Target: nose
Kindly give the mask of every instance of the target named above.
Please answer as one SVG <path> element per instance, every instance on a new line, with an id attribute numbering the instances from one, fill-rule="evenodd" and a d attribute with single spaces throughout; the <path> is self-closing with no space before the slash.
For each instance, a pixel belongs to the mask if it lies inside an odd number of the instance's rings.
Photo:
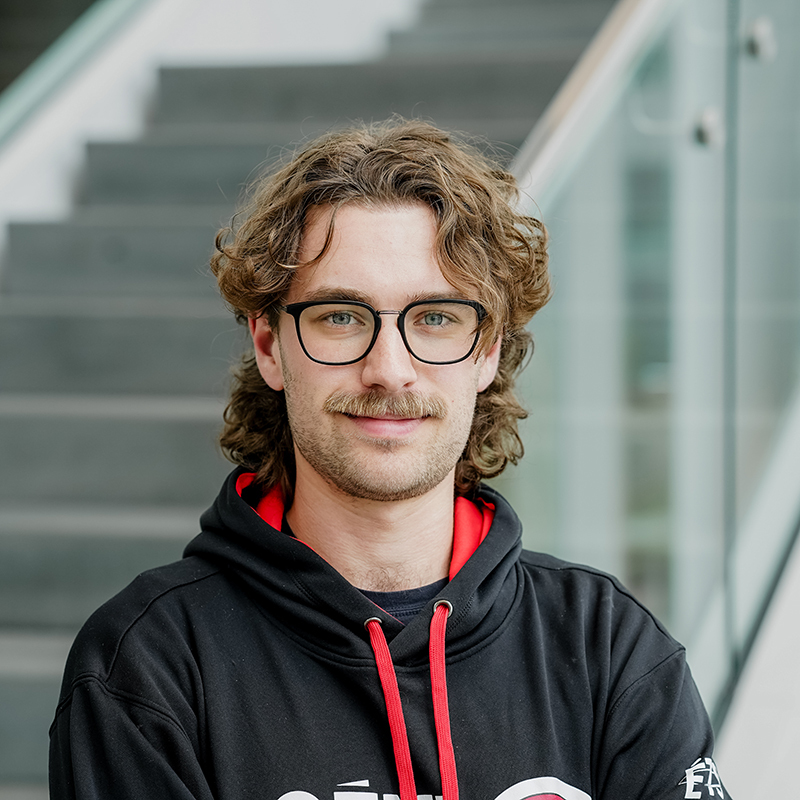
<path id="1" fill-rule="evenodd" d="M 397 392 L 415 381 L 417 376 L 413 360 L 404 343 L 397 324 L 397 315 L 388 315 L 382 316 L 381 328 L 374 345 L 362 362 L 362 382 L 365 386 L 381 387 L 388 392 Z"/>

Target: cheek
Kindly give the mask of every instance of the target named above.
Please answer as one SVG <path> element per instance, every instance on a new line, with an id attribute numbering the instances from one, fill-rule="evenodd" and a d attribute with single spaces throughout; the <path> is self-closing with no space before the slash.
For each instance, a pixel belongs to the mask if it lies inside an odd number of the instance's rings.
<path id="1" fill-rule="evenodd" d="M 311 361 L 306 365 L 293 363 L 284 357 L 283 364 L 283 378 L 287 407 L 290 414 L 307 416 L 314 413 L 315 408 L 318 422 L 322 415 L 321 407 L 324 401 L 335 390 L 326 384 L 324 376 L 317 373 Z"/>
<path id="2" fill-rule="evenodd" d="M 314 363 L 307 358 L 297 343 L 290 338 L 282 336 L 276 340 L 275 352 L 275 368 L 279 371 L 281 386 L 287 396 L 287 403 L 290 393 L 295 403 L 304 402 L 308 403 L 318 392 L 320 386 L 324 385 L 322 380 L 324 376 L 319 374 Z"/>
<path id="3" fill-rule="evenodd" d="M 290 429 L 294 432 L 301 432 L 308 429 L 314 422 L 309 422 L 311 401 L 309 391 L 303 391 L 298 385 L 291 372 L 286 372 L 284 380 L 284 393 L 287 415 Z"/>
<path id="4" fill-rule="evenodd" d="M 460 426 L 471 425 L 481 378 L 479 372 L 473 368 L 469 374 L 461 376 L 461 380 L 455 380 L 440 386 L 440 395 L 447 399 L 450 415 L 458 420 Z"/>

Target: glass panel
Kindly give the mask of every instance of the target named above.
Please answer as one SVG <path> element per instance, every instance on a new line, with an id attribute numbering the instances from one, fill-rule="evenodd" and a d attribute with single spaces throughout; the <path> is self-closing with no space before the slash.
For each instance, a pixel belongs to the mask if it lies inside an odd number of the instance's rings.
<path id="1" fill-rule="evenodd" d="M 741 23 L 745 44 L 739 67 L 736 247 L 738 251 L 737 290 L 736 468 L 737 509 L 740 526 L 736 557 L 739 564 L 737 585 L 738 639 L 744 645 L 762 606 L 765 588 L 769 587 L 782 560 L 796 518 L 768 525 L 752 523 L 753 506 L 764 505 L 760 496 L 770 489 L 769 465 L 785 443 L 800 388 L 800 144 L 800 95 L 797 90 L 800 62 L 800 5 L 794 0 L 742 0 Z M 774 510 L 781 503 L 772 501 Z"/>
<path id="2" fill-rule="evenodd" d="M 800 521 L 800 96 L 800 4 L 792 0 L 694 0 L 678 4 L 661 37 L 646 46 L 621 86 L 606 85 L 607 113 L 585 146 L 576 144 L 562 162 L 542 212 L 550 231 L 555 297 L 532 326 L 539 346 L 522 389 L 533 415 L 524 431 L 527 459 L 499 482 L 526 518 L 526 545 L 617 573 L 687 646 L 692 667 L 706 702 L 719 719 Z"/>
<path id="3" fill-rule="evenodd" d="M 527 457 L 498 483 L 526 517 L 527 546 L 612 571 L 688 646 L 694 673 L 711 707 L 727 673 L 723 584 L 723 386 L 724 120 L 726 3 L 722 0 L 700 0 L 681 5 L 662 36 L 643 54 L 601 126 L 554 199 L 541 213 L 551 233 L 551 260 L 555 289 L 553 301 L 531 325 L 538 346 L 522 388 L 532 419 L 523 424 Z"/>

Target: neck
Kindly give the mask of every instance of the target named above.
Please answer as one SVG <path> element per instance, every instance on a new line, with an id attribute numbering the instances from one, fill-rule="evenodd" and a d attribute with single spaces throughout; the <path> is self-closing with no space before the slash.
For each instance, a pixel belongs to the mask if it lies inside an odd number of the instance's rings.
<path id="1" fill-rule="evenodd" d="M 296 537 L 311 547 L 353 585 L 361 589 L 377 591 L 391 591 L 420 587 L 447 577 L 452 550 L 454 502 L 454 474 L 422 496 L 387 502 L 355 498 L 342 492 L 321 478 L 309 465 L 299 463 L 298 467 L 293 504 L 287 512 L 287 519 Z"/>

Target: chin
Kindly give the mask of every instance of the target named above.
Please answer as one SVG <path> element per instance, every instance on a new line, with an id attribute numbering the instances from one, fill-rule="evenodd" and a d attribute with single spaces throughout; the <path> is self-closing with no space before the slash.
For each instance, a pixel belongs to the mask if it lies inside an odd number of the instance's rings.
<path id="1" fill-rule="evenodd" d="M 426 494 L 436 486 L 418 485 L 401 487 L 382 485 L 355 485 L 351 484 L 341 485 L 331 482 L 337 489 L 352 498 L 377 502 L 397 502 L 412 499 Z"/>
<path id="2" fill-rule="evenodd" d="M 439 465 L 429 465 L 429 468 L 422 471 L 415 465 L 416 469 L 411 470 L 397 465 L 393 469 L 384 462 L 380 466 L 373 469 L 366 468 L 357 470 L 347 469 L 335 470 L 324 476 L 329 483 L 342 493 L 355 498 L 380 502 L 395 502 L 422 496 L 439 486 L 453 471 L 452 467 L 446 468 Z"/>

